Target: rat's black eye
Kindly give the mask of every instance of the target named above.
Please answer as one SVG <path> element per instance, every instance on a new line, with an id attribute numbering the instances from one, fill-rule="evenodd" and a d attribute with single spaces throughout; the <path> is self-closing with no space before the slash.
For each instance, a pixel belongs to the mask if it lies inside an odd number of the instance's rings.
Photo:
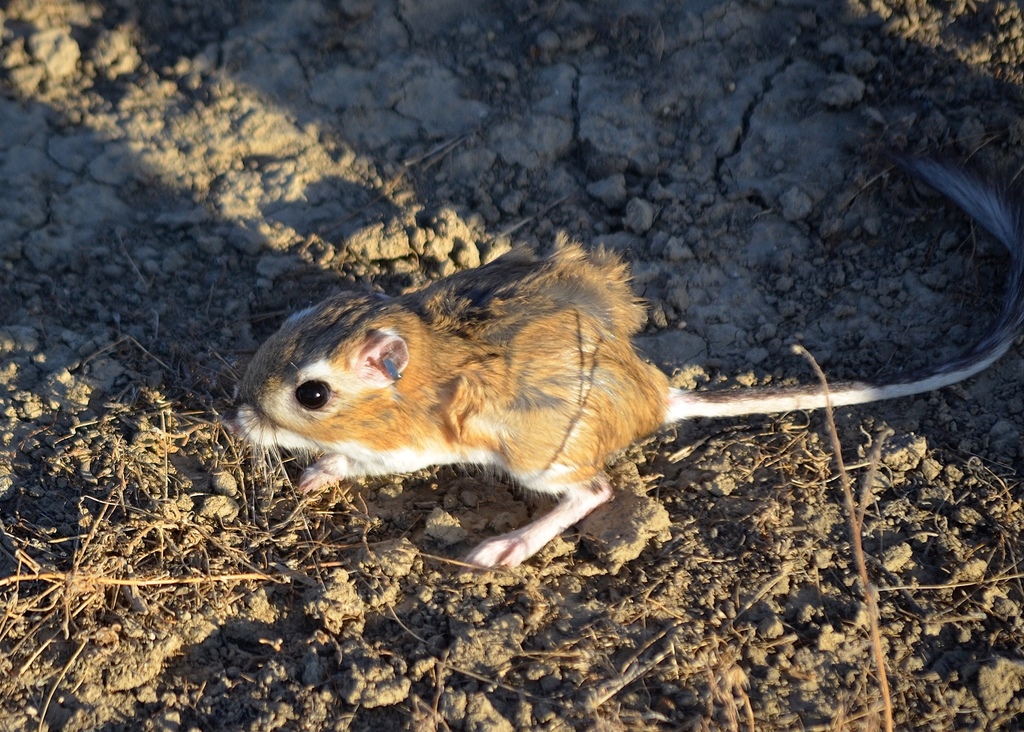
<path id="1" fill-rule="evenodd" d="M 295 397 L 300 404 L 307 409 L 312 410 L 317 410 L 325 406 L 331 398 L 331 391 L 328 385 L 321 381 L 313 380 L 304 382 L 297 387 L 295 391 Z"/>

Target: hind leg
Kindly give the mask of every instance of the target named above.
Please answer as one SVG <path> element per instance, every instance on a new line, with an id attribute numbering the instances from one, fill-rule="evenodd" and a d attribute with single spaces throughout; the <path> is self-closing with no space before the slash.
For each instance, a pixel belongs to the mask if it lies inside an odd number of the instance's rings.
<path id="1" fill-rule="evenodd" d="M 565 492 L 559 502 L 549 513 L 519 529 L 484 541 L 466 557 L 464 561 L 483 568 L 496 567 L 515 567 L 531 557 L 556 536 L 585 517 L 610 498 L 612 490 L 606 476 L 600 473 L 590 484 L 578 485 Z"/>

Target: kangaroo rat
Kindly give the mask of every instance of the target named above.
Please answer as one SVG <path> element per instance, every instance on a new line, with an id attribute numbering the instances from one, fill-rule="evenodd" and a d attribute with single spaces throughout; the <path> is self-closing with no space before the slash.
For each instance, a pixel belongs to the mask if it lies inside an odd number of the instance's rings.
<path id="1" fill-rule="evenodd" d="M 857 404 L 919 393 L 952 384 L 983 370 L 1006 352 L 1024 324 L 1023 209 L 1006 195 L 958 168 L 929 160 L 900 161 L 904 168 L 948 196 L 1006 246 L 1012 259 L 1005 303 L 991 331 L 963 357 L 894 379 L 832 384 L 827 396 L 820 386 L 691 392 L 669 387 L 667 376 L 637 355 L 630 340 L 644 322 L 643 308 L 629 288 L 627 268 L 615 255 L 566 243 L 546 259 L 519 248 L 478 269 L 463 271 L 416 292 L 391 299 L 371 294 L 341 293 L 289 318 L 261 347 L 249 365 L 240 386 L 241 405 L 231 425 L 235 432 L 256 445 L 323 452 L 324 456 L 304 471 L 299 487 L 304 493 L 348 477 L 406 472 L 441 464 L 480 464 L 498 467 L 529 489 L 559 497 L 555 509 L 522 528 L 484 541 L 465 559 L 481 567 L 518 565 L 609 498 L 612 489 L 603 469 L 610 454 L 672 422 L 694 417 L 731 416 Z"/>

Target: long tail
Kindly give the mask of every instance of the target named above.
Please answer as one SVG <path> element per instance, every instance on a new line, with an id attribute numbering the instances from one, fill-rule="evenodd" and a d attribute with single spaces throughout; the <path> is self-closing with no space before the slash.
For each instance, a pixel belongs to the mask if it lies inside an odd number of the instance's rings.
<path id="1" fill-rule="evenodd" d="M 858 404 L 906 396 L 929 391 L 959 382 L 983 370 L 1004 355 L 1024 327 L 1024 207 L 1014 199 L 1007 188 L 989 185 L 972 173 L 934 160 L 900 159 L 899 165 L 947 196 L 1001 242 L 1009 251 L 1011 262 L 1004 303 L 991 332 L 959 358 L 934 367 L 875 381 L 830 383 L 828 394 L 818 385 L 795 387 L 730 390 L 715 392 L 694 392 L 671 388 L 666 423 L 696 417 L 734 416 L 822 408 L 829 402 L 834 406 Z"/>

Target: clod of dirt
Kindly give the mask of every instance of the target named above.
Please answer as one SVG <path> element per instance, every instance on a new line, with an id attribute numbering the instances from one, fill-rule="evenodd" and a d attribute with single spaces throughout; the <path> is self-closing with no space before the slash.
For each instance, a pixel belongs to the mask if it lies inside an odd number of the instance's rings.
<path id="1" fill-rule="evenodd" d="M 898 472 L 905 472 L 916 469 L 927 453 L 927 440 L 922 436 L 911 434 L 903 434 L 888 438 L 882 446 L 881 455 L 882 464 L 891 469 Z"/>
<path id="2" fill-rule="evenodd" d="M 240 511 L 238 503 L 231 497 L 224 495 L 209 495 L 203 498 L 198 509 L 197 513 L 200 517 L 225 523 L 229 523 L 237 518 Z"/>
<path id="3" fill-rule="evenodd" d="M 425 524 L 425 533 L 431 538 L 446 546 L 454 545 L 464 540 L 468 534 L 467 530 L 462 527 L 458 519 L 441 508 L 436 506 L 427 518 Z"/>
<path id="4" fill-rule="evenodd" d="M 619 209 L 626 203 L 627 193 L 624 174 L 618 173 L 592 183 L 586 187 L 587 193 L 600 201 L 609 209 Z"/>
<path id="5" fill-rule="evenodd" d="M 138 644 L 132 643 L 131 649 L 121 647 L 119 655 L 111 657 L 109 666 L 106 670 L 104 687 L 111 692 L 125 691 L 138 688 L 155 678 L 163 671 L 168 659 L 178 652 L 182 646 L 184 638 L 178 635 L 170 635 L 161 642 Z"/>
<path id="6" fill-rule="evenodd" d="M 780 203 L 782 208 L 782 215 L 787 221 L 794 222 L 806 219 L 812 211 L 813 204 L 809 196 L 800 189 L 794 186 L 785 192 L 780 199 Z"/>
<path id="7" fill-rule="evenodd" d="M 355 232 L 349 236 L 346 242 L 347 249 L 361 259 L 371 261 L 397 259 L 410 255 L 410 248 L 408 236 L 403 228 L 396 226 L 387 227 L 383 224 L 378 223 L 366 227 Z"/>
<path id="8" fill-rule="evenodd" d="M 514 732 L 515 728 L 511 723 L 496 710 L 490 700 L 483 694 L 476 693 L 467 698 L 465 715 L 467 722 L 464 728 L 468 732 Z"/>
<path id="9" fill-rule="evenodd" d="M 74 75 L 81 55 L 81 51 L 77 43 L 71 36 L 68 30 L 63 28 L 55 28 L 36 32 L 28 38 L 28 48 L 33 58 L 43 66 L 49 79 L 53 82 L 60 82 Z"/>
<path id="10" fill-rule="evenodd" d="M 303 610 L 306 616 L 333 636 L 339 636 L 343 634 L 350 636 L 357 636 L 362 632 L 365 622 L 366 608 L 347 572 L 341 569 L 336 569 L 326 578 L 323 588 L 314 588 L 307 592 Z"/>
<path id="11" fill-rule="evenodd" d="M 671 520 L 668 513 L 660 502 L 647 496 L 625 491 L 617 493 L 607 507 L 596 511 L 579 525 L 587 546 L 609 567 L 608 571 L 614 575 L 624 564 L 637 558 L 654 537 L 667 538 Z"/>
<path id="12" fill-rule="evenodd" d="M 652 226 L 654 221 L 655 211 L 651 203 L 641 198 L 633 198 L 627 203 L 623 224 L 627 230 L 639 235 L 646 234 Z"/>
<path id="13" fill-rule="evenodd" d="M 411 682 L 406 673 L 406 663 L 401 659 L 389 655 L 386 659 L 360 640 L 351 640 L 342 644 L 339 650 L 340 660 L 339 665 L 342 673 L 339 685 L 339 695 L 346 703 L 371 708 L 395 705 L 405 701 L 409 694 Z"/>
<path id="14" fill-rule="evenodd" d="M 828 78 L 830 85 L 818 95 L 818 100 L 827 107 L 834 109 L 848 109 L 862 100 L 865 90 L 865 83 L 852 74 L 835 74 Z"/>
<path id="15" fill-rule="evenodd" d="M 993 660 L 983 665 L 978 669 L 976 681 L 978 697 L 984 707 L 991 711 L 1008 710 L 1014 697 L 1024 686 L 1024 662 L 1002 657 Z M 1024 710 L 1024 705 L 1017 704 L 1018 713 Z"/>
<path id="16" fill-rule="evenodd" d="M 90 54 L 90 58 L 98 71 L 102 73 L 107 79 L 112 80 L 122 75 L 133 73 L 143 61 L 128 32 L 121 28 L 103 30 Z"/>
<path id="17" fill-rule="evenodd" d="M 356 564 L 360 573 L 359 593 L 367 607 L 368 612 L 379 613 L 393 607 L 403 599 L 404 591 L 401 581 L 411 573 L 419 553 L 418 549 L 406 538 L 383 542 L 360 551 L 356 558 Z"/>
<path id="18" fill-rule="evenodd" d="M 509 614 L 495 618 L 484 628 L 465 627 L 458 632 L 451 647 L 450 660 L 455 666 L 468 669 L 481 674 L 492 673 L 501 668 L 512 658 L 522 652 L 522 642 L 524 638 L 524 620 L 518 615 Z"/>

